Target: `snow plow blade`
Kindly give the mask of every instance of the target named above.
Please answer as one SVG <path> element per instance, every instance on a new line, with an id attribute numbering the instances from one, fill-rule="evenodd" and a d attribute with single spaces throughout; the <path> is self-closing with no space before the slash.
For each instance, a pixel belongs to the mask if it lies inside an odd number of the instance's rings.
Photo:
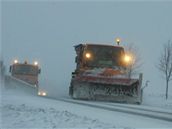
<path id="1" fill-rule="evenodd" d="M 141 94 L 140 90 L 142 81 L 142 74 L 140 74 L 139 79 L 118 78 L 105 77 L 89 76 L 83 76 L 85 75 L 78 76 L 72 79 L 70 89 L 70 94 L 72 98 L 77 99 L 91 100 L 110 101 L 124 103 L 135 103 L 140 104 L 141 102 Z"/>
<path id="2" fill-rule="evenodd" d="M 26 82 L 16 78 L 12 76 L 5 76 L 5 89 L 9 90 L 7 89 L 13 89 L 13 91 L 17 91 L 19 94 L 19 92 L 27 95 L 37 95 L 38 91 L 38 88 L 37 87 Z"/>

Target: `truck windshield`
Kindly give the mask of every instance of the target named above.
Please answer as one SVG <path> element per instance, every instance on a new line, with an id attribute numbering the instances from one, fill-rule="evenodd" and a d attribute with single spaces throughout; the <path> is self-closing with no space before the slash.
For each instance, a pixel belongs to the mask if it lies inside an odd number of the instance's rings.
<path id="1" fill-rule="evenodd" d="M 116 66 L 121 66 L 122 56 L 123 58 L 124 53 L 124 49 L 121 47 L 110 46 L 98 45 L 88 45 L 85 50 L 84 53 L 86 64 L 89 68 L 89 66 L 92 67 L 110 67 L 112 68 Z M 86 54 L 90 53 L 90 57 L 88 58 L 87 59 Z"/>
<path id="2" fill-rule="evenodd" d="M 13 69 L 13 73 L 18 74 L 22 74 L 33 75 L 37 75 L 38 73 L 38 67 L 30 65 L 25 65 L 21 64 L 21 66 L 19 63 L 18 65 L 14 65 Z"/>

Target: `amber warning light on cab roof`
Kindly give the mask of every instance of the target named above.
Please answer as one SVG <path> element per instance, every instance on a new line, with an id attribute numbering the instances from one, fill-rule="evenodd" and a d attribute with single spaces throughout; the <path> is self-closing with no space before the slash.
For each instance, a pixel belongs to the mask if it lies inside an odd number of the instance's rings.
<path id="1" fill-rule="evenodd" d="M 119 46 L 119 45 L 121 41 L 121 39 L 120 38 L 116 38 L 116 42 L 118 46 Z"/>

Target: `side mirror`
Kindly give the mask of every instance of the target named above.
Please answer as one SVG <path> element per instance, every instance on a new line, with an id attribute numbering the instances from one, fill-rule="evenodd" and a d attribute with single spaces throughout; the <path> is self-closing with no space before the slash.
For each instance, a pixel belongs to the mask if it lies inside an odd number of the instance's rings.
<path id="1" fill-rule="evenodd" d="M 10 65 L 9 71 L 11 74 L 12 70 L 12 66 Z"/>
<path id="2" fill-rule="evenodd" d="M 41 69 L 39 69 L 38 72 L 39 75 L 41 73 Z"/>
<path id="3" fill-rule="evenodd" d="M 75 59 L 75 63 L 79 62 L 78 61 L 78 56 L 76 56 Z"/>

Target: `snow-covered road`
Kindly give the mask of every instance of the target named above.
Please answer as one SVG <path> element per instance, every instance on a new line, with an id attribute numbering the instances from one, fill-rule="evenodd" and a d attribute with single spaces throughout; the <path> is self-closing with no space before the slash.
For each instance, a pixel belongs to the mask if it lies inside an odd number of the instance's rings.
<path id="1" fill-rule="evenodd" d="M 56 128 L 54 127 L 63 128 L 90 128 L 88 127 L 95 128 L 100 128 L 107 127 L 105 128 L 123 127 L 127 127 L 131 128 L 142 127 L 150 128 L 155 127 L 161 128 L 164 127 L 168 127 L 168 128 L 172 127 L 172 122 L 170 122 L 149 118 L 141 116 L 137 116 L 120 112 L 104 110 L 99 108 L 85 106 L 83 105 L 73 104 L 68 102 L 64 102 L 35 96 L 31 96 L 13 92 L 8 90 L 9 91 L 5 91 L 2 97 L 3 99 L 3 103 L 1 107 L 2 115 L 2 123 L 3 123 L 2 127 L 8 127 L 17 128 L 21 127 L 34 128 Z"/>
<path id="2" fill-rule="evenodd" d="M 127 104 L 117 104 L 105 102 L 106 103 L 98 102 L 94 102 L 77 100 L 67 99 L 61 98 L 63 99 L 57 99 L 65 102 L 68 102 L 74 104 L 84 105 L 85 106 L 92 107 L 100 109 L 102 109 L 110 111 L 120 112 L 129 114 L 142 116 L 150 118 L 162 120 L 172 122 L 172 111 L 170 110 L 164 110 L 155 108 L 155 109 L 151 107 L 152 108 L 148 107 L 144 107 L 144 108 L 141 106 L 133 105 L 131 108 L 130 104 L 128 107 Z"/>
<path id="3" fill-rule="evenodd" d="M 24 92 L 25 88 L 23 90 L 19 90 L 17 86 L 13 86 L 13 88 L 3 88 L 2 95 L 2 104 L 0 107 L 2 122 L 1 128 L 133 128 L 172 128 L 172 122 L 159 119 L 149 118 L 151 117 L 145 117 L 143 110 L 146 112 L 152 110 L 156 115 L 158 112 L 166 115 L 171 118 L 171 110 L 166 110 L 162 109 L 143 106 L 135 105 L 131 105 L 103 102 L 78 101 L 64 98 L 51 99 L 32 95 Z M 143 115 L 137 115 L 132 112 L 137 112 L 142 111 Z M 132 113 L 127 113 L 120 110 L 130 111 Z M 11 85 L 13 83 L 5 83 Z M 78 103 L 86 103 L 84 104 L 76 104 Z M 93 104 L 89 106 L 88 104 Z M 113 110 L 117 108 L 118 110 Z M 6 87 L 12 87 L 8 86 Z"/>

